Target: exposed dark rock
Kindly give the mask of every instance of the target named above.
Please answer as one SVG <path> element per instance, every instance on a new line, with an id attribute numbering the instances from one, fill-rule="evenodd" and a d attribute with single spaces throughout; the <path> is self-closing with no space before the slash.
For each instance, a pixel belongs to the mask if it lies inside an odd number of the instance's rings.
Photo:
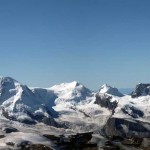
<path id="1" fill-rule="evenodd" d="M 54 141 L 52 142 L 56 144 L 60 142 L 60 136 L 53 135 L 45 134 L 46 135 L 42 135 L 47 138 L 51 141 Z"/>
<path id="2" fill-rule="evenodd" d="M 30 113 L 32 112 L 26 111 L 24 112 L 32 119 L 27 119 L 19 120 L 19 122 L 27 124 L 34 125 L 38 122 L 42 122 L 46 124 L 47 125 L 53 126 L 56 127 L 61 127 L 61 125 L 57 125 L 59 124 L 54 120 L 54 118 L 50 116 L 49 118 L 44 116 L 43 114 L 35 114 L 37 115 Z M 2 115 L 8 119 L 11 120 L 16 121 L 18 120 L 14 117 L 9 115 L 9 114 L 5 109 L 3 106 L 2 111 Z M 50 113 L 50 109 L 49 111 L 48 108 L 45 108 L 48 114 Z"/>
<path id="3" fill-rule="evenodd" d="M 11 142 L 6 142 L 7 145 L 13 147 L 14 147 L 15 143 Z"/>
<path id="4" fill-rule="evenodd" d="M 31 125 L 35 125 L 37 123 L 33 120 L 23 119 L 24 120 L 19 120 L 19 122 Z"/>
<path id="5" fill-rule="evenodd" d="M 42 121 L 42 120 L 45 116 L 42 114 L 37 114 L 33 115 L 33 118 L 39 122 Z"/>
<path id="6" fill-rule="evenodd" d="M 4 107 L 2 109 L 2 115 L 6 118 L 10 120 L 17 121 L 17 120 L 14 116 L 10 116 L 8 112 L 6 111 Z M 27 124 L 32 124 L 32 125 L 37 123 L 33 120 L 25 119 L 22 120 L 19 120 L 19 122 Z M 26 111 L 26 112 L 29 116 L 33 116 L 31 118 L 35 115 L 32 115 L 32 113 Z"/>
<path id="7" fill-rule="evenodd" d="M 114 136 L 110 137 L 111 142 L 112 141 L 119 142 L 124 140 L 124 138 L 120 136 Z"/>
<path id="8" fill-rule="evenodd" d="M 44 117 L 42 121 L 40 122 L 46 123 L 44 124 L 56 127 L 60 127 L 58 123 L 53 119 L 55 118 L 49 117 L 50 118 Z"/>
<path id="9" fill-rule="evenodd" d="M 91 141 L 92 136 L 92 132 L 88 132 L 90 133 L 79 133 L 75 135 L 70 135 L 66 137 L 62 135 L 61 136 L 49 135 L 42 135 L 49 139 L 58 146 L 59 149 L 64 150 L 70 150 L 75 149 L 80 150 L 85 149 L 85 150 L 89 148 L 92 150 L 92 149 L 95 150 L 97 149 L 97 144 L 95 143 L 89 143 L 90 139 Z"/>
<path id="10" fill-rule="evenodd" d="M 18 145 L 16 146 L 19 148 L 21 148 L 21 150 L 24 150 L 30 146 L 28 145 L 32 145 L 31 142 L 27 141 L 23 141 Z"/>
<path id="11" fill-rule="evenodd" d="M 135 138 L 125 139 L 121 142 L 124 146 L 125 145 L 139 148 L 141 146 L 143 139 L 141 138 L 137 138 L 133 137 Z"/>
<path id="12" fill-rule="evenodd" d="M 134 107 L 134 106 L 125 105 L 124 108 L 120 109 L 126 114 L 127 114 L 132 117 L 135 118 L 143 117 L 144 115 L 144 113 L 140 110 L 139 109 Z"/>
<path id="13" fill-rule="evenodd" d="M 9 115 L 8 110 L 7 112 L 3 106 L 2 109 L 2 115 L 6 118 L 10 120 L 16 121 L 18 120 L 14 117 Z"/>
<path id="14" fill-rule="evenodd" d="M 97 104 L 101 106 L 102 107 L 109 108 L 107 109 L 112 110 L 112 113 L 114 113 L 114 109 L 116 108 L 118 104 L 117 100 L 113 100 L 112 102 L 112 99 L 114 96 L 121 97 L 123 96 L 123 94 L 119 92 L 117 88 L 114 88 L 110 86 L 105 84 L 105 85 L 102 86 L 99 91 L 96 95 L 96 99 L 95 104 Z"/>
<path id="15" fill-rule="evenodd" d="M 9 115 L 7 111 L 6 111 L 4 107 L 2 107 L 2 114 L 5 118 L 9 119 Z"/>
<path id="16" fill-rule="evenodd" d="M 105 136 L 110 138 L 115 136 L 119 136 L 125 138 L 130 138 L 137 137 L 139 138 L 150 137 L 150 124 L 138 121 L 129 120 L 120 118 L 109 118 L 106 124 L 103 129 L 104 135 L 105 133 Z"/>
<path id="17" fill-rule="evenodd" d="M 82 133 L 84 134 L 80 133 L 82 134 L 71 135 L 67 137 L 69 138 L 62 138 L 60 143 L 58 143 L 58 144 L 60 148 L 61 149 L 65 149 L 63 150 L 68 149 L 81 149 L 81 150 L 86 147 L 88 142 L 90 141 L 92 137 L 92 133 Z"/>
<path id="18" fill-rule="evenodd" d="M 99 149 L 96 143 L 89 143 L 85 145 L 83 149 L 84 150 L 99 150 Z"/>
<path id="19" fill-rule="evenodd" d="M 50 115 L 51 114 L 50 110 L 46 107 L 44 105 L 44 107 L 46 111 L 49 115 L 49 116 L 50 117 L 45 117 L 44 114 L 33 114 L 29 112 L 28 113 L 28 114 L 32 119 L 37 121 L 38 122 L 42 122 L 46 124 L 47 125 L 53 126 L 56 127 L 60 127 L 53 117 L 51 116 Z"/>
<path id="20" fill-rule="evenodd" d="M 11 146 L 17 149 L 22 150 L 53 150 L 51 148 L 45 145 L 39 144 L 32 144 L 31 142 L 27 141 L 20 141 L 22 142 L 16 145 L 14 144 L 16 143 L 10 142 L 5 143 L 9 146 Z"/>
<path id="21" fill-rule="evenodd" d="M 5 137 L 5 135 L 0 135 L 0 139 Z"/>
<path id="22" fill-rule="evenodd" d="M 112 146 L 114 144 L 110 141 L 106 141 L 105 144 L 107 146 Z"/>
<path id="23" fill-rule="evenodd" d="M 143 138 L 142 142 L 141 147 L 143 150 L 150 150 L 150 138 Z"/>
<path id="24" fill-rule="evenodd" d="M 21 150 L 54 150 L 49 147 L 45 145 L 39 144 L 31 144 L 33 145 L 28 145 Z"/>
<path id="25" fill-rule="evenodd" d="M 112 96 L 109 95 L 104 93 L 105 94 L 101 94 L 97 93 L 96 95 L 96 99 L 95 104 L 97 104 L 101 106 L 102 107 L 108 108 L 110 110 L 114 110 L 117 106 L 117 101 L 115 101 L 111 102 Z"/>
<path id="26" fill-rule="evenodd" d="M 133 148 L 141 150 L 141 149 L 143 150 L 144 148 L 143 146 L 142 148 L 143 138 L 140 138 L 134 137 L 132 138 L 122 138 L 122 140 L 120 141 L 114 141 L 110 140 L 105 142 L 103 148 L 105 150 L 123 150 L 121 149 L 125 150 L 129 148 L 129 149 Z"/>
<path id="27" fill-rule="evenodd" d="M 15 128 L 11 127 L 4 127 L 3 126 L 2 131 L 6 133 L 18 132 L 19 131 Z"/>
<path id="28" fill-rule="evenodd" d="M 131 97 L 134 98 L 144 95 L 150 95 L 150 84 L 145 84 L 139 83 L 141 84 L 138 84 L 133 92 L 132 91 Z"/>
<path id="29" fill-rule="evenodd" d="M 106 141 L 104 146 L 103 149 L 106 150 L 120 150 L 120 147 L 116 145 L 114 145 L 114 143 L 110 141 Z"/>

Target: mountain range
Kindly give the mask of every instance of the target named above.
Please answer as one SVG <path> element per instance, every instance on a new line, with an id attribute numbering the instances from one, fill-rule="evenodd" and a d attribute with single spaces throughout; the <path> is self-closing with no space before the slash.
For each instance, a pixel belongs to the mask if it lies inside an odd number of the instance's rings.
<path id="1" fill-rule="evenodd" d="M 146 139 L 150 138 L 150 84 L 145 84 L 139 83 L 135 88 L 129 95 L 125 95 L 121 93 L 118 89 L 109 85 L 105 84 L 101 86 L 98 92 L 93 92 L 83 85 L 75 81 L 68 83 L 64 83 L 48 88 L 32 88 L 22 84 L 16 80 L 10 77 L 0 77 L 0 110 L 1 118 L 0 116 L 1 123 L 4 127 L 4 122 L 14 127 L 18 129 L 21 125 L 21 133 L 30 126 L 30 128 L 36 128 L 42 125 L 42 132 L 40 127 L 38 132 L 43 133 L 43 127 L 48 128 L 55 129 L 58 133 L 58 129 L 61 134 L 76 133 L 81 133 L 92 132 L 94 136 L 92 137 L 104 137 L 107 139 L 117 137 L 129 139 L 134 138 L 139 138 Z M 5 143 L 6 139 L 3 141 L 0 140 L 3 144 L 0 144 L 0 148 L 7 147 L 12 147 Z M 53 147 L 54 143 L 49 145 Z M 17 141 L 15 141 L 15 149 Z M 99 145 L 99 141 L 95 143 Z M 7 136 L 4 138 L 8 138 Z"/>

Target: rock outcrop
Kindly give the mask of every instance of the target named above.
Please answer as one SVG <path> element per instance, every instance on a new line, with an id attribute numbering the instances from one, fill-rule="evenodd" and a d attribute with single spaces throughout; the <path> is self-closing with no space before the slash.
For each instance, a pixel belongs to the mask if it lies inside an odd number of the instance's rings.
<path id="1" fill-rule="evenodd" d="M 84 149 L 97 150 L 98 148 L 96 143 L 91 143 L 90 140 L 92 139 L 92 135 L 93 133 L 91 132 L 87 132 L 89 133 L 78 133 L 74 135 L 70 135 L 66 137 L 62 135 L 62 136 L 46 135 L 42 135 L 47 138 L 51 141 L 55 143 L 59 149 L 65 150 L 78 149 L 76 150 L 81 149 L 81 150 Z"/>
<path id="2" fill-rule="evenodd" d="M 104 127 L 103 131 L 104 131 L 105 136 L 110 137 L 118 136 L 121 137 L 125 138 L 136 137 L 142 138 L 146 137 L 149 138 L 150 136 L 150 124 L 148 123 L 143 122 L 139 121 L 126 119 L 122 118 L 117 118 L 111 117 L 113 118 L 109 118 L 105 126 Z"/>
<path id="3" fill-rule="evenodd" d="M 114 110 L 117 106 L 117 101 L 111 101 L 112 97 L 113 96 L 108 95 L 104 93 L 105 94 L 98 94 L 100 93 L 96 94 L 96 99 L 95 104 L 97 104 L 101 106 L 102 107 L 108 108 L 110 110 Z"/>
<path id="4" fill-rule="evenodd" d="M 127 114 L 132 117 L 135 118 L 143 117 L 144 115 L 144 113 L 139 109 L 133 106 L 127 105 L 126 105 L 121 109 L 123 113 Z"/>
<path id="5" fill-rule="evenodd" d="M 131 97 L 134 98 L 141 96 L 150 95 L 150 84 L 145 84 L 141 83 L 137 85 L 135 89 L 131 94 Z"/>
<path id="6" fill-rule="evenodd" d="M 114 110 L 117 106 L 118 102 L 117 104 L 117 98 L 114 97 L 122 97 L 123 95 L 123 94 L 119 92 L 117 88 L 114 88 L 106 84 L 104 84 L 100 89 L 98 93 L 96 95 L 96 99 L 95 104 L 97 104 L 101 106 L 102 107 L 108 108 L 110 110 L 114 111 Z"/>
<path id="7" fill-rule="evenodd" d="M 2 130 L 5 134 L 6 133 L 18 132 L 19 131 L 15 128 L 11 127 L 3 127 Z"/>

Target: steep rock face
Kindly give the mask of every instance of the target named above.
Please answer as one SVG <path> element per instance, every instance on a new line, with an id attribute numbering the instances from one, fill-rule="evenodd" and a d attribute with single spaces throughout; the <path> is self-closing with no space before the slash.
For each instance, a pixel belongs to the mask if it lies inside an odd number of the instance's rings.
<path id="1" fill-rule="evenodd" d="M 143 111 L 133 106 L 127 105 L 125 105 L 122 109 L 121 107 L 122 112 L 129 115 L 130 116 L 134 118 L 137 118 L 145 116 L 144 115 Z"/>
<path id="2" fill-rule="evenodd" d="M 56 104 L 54 102 L 57 97 L 54 93 L 53 91 L 47 89 L 39 88 L 31 88 L 31 90 L 36 97 L 36 100 L 37 98 L 39 102 L 48 106 L 49 104 L 49 106 L 53 106 Z"/>
<path id="3" fill-rule="evenodd" d="M 101 106 L 102 107 L 108 108 L 110 110 L 114 110 L 117 106 L 117 101 L 110 101 L 112 100 L 112 96 L 105 94 L 98 94 L 100 93 L 96 94 L 96 99 L 95 104 L 97 104 Z"/>
<path id="4" fill-rule="evenodd" d="M 106 84 L 104 84 L 100 89 L 98 93 L 96 95 L 96 99 L 95 104 L 97 104 L 101 106 L 102 107 L 109 108 L 107 109 L 114 110 L 117 106 L 117 99 L 114 97 L 122 97 L 123 95 L 123 94 L 119 92 L 117 88 L 114 88 Z"/>
<path id="5" fill-rule="evenodd" d="M 8 108 L 9 106 L 9 110 L 14 111 L 19 110 L 17 109 L 21 109 L 21 104 L 20 106 L 18 105 L 22 103 L 27 106 L 31 106 L 31 107 L 35 105 L 36 104 L 34 103 L 39 104 L 39 103 L 36 99 L 33 93 L 32 92 L 27 86 L 23 85 L 17 81 L 9 77 L 5 77 L 0 79 L 0 101 L 2 105 L 7 107 Z"/>
<path id="6" fill-rule="evenodd" d="M 149 139 L 150 135 L 150 124 L 148 123 L 138 121 L 134 120 L 130 120 L 122 118 L 117 118 L 111 117 L 113 118 L 109 118 L 105 126 L 104 127 L 104 133 L 107 137 L 111 137 L 118 136 L 125 138 L 136 137 L 142 138 L 144 137 L 148 137 Z"/>
<path id="7" fill-rule="evenodd" d="M 83 150 L 84 149 L 97 150 L 98 148 L 96 143 L 91 143 L 90 140 L 92 139 L 92 135 L 93 133 L 91 132 L 87 132 L 89 133 L 78 133 L 74 135 L 62 136 L 64 135 L 59 136 L 51 135 L 46 134 L 44 135 L 43 136 L 49 139 L 54 142 L 57 146 L 58 149 L 65 150 L 70 150 L 75 149 L 79 150 L 79 149 Z"/>
<path id="8" fill-rule="evenodd" d="M 133 92 L 132 91 L 131 97 L 133 98 L 141 96 L 150 95 L 150 84 L 145 84 L 142 83 L 138 84 Z"/>

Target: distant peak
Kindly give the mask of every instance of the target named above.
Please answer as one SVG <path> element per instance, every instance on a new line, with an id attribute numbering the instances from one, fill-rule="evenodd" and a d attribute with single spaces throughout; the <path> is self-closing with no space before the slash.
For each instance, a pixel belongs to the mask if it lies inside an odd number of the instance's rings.
<path id="1" fill-rule="evenodd" d="M 11 77 L 2 77 L 1 75 L 0 79 L 1 81 L 12 82 L 19 82 L 17 81 Z"/>
<path id="2" fill-rule="evenodd" d="M 102 85 L 99 91 L 99 93 L 103 93 L 102 94 L 106 93 L 112 95 L 121 97 L 122 95 L 123 97 L 123 94 L 119 92 L 117 88 L 113 87 L 109 86 L 111 85 L 105 84 L 103 85 Z"/>
<path id="3" fill-rule="evenodd" d="M 107 84 L 104 84 L 100 87 L 103 88 L 107 88 L 105 87 L 109 88 L 113 88 L 111 86 Z"/>
<path id="4" fill-rule="evenodd" d="M 72 84 L 75 86 L 79 86 L 80 84 L 80 83 L 76 81 L 73 81 L 69 83 Z"/>
<path id="5" fill-rule="evenodd" d="M 12 89 L 10 88 L 15 88 L 15 86 L 20 85 L 22 84 L 20 83 L 16 80 L 10 77 L 0 77 L 0 88 L 4 87 L 3 88 L 5 87 L 6 89 L 6 87 Z"/>
<path id="6" fill-rule="evenodd" d="M 150 95 L 150 83 L 138 83 L 140 84 L 136 85 L 136 87 L 134 91 L 132 92 L 131 97 L 133 98 L 141 96 Z"/>
<path id="7" fill-rule="evenodd" d="M 107 84 L 103 84 L 100 88 L 100 93 L 107 93 L 108 90 L 113 88 L 111 86 Z"/>
<path id="8" fill-rule="evenodd" d="M 80 83 L 76 81 L 71 81 L 73 82 L 66 82 L 55 85 L 52 87 L 50 88 L 59 87 L 72 87 L 73 88 L 78 86 L 81 85 Z"/>

